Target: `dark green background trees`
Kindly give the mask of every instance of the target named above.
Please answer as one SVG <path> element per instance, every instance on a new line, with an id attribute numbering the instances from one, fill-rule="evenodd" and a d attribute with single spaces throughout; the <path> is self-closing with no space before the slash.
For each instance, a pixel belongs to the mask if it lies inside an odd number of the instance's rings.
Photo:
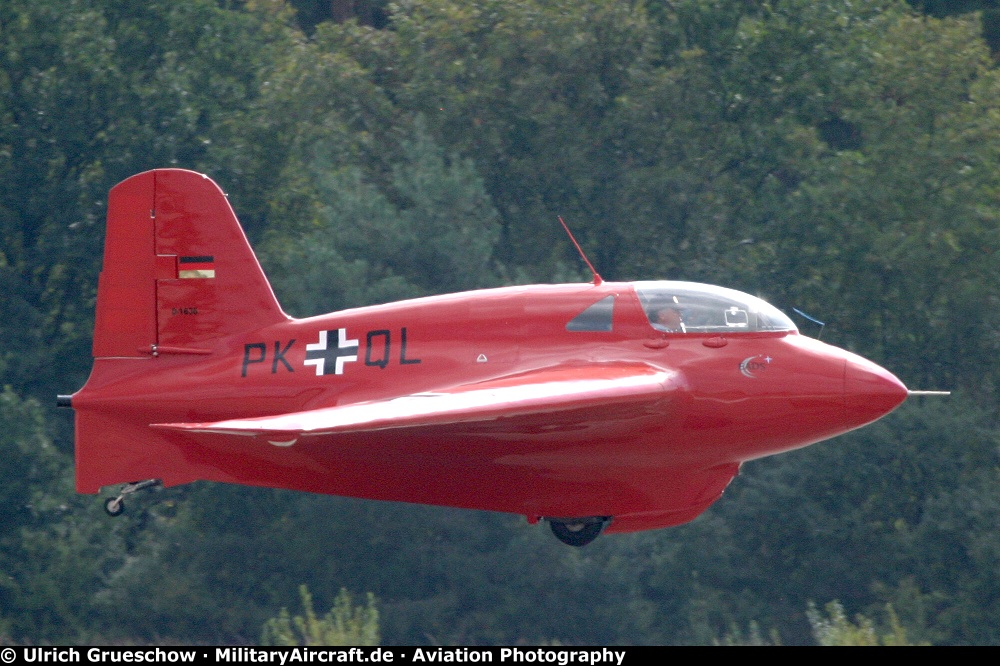
<path id="1" fill-rule="evenodd" d="M 376 595 L 385 643 L 713 643 L 761 631 L 786 643 L 813 641 L 806 610 L 832 602 L 889 626 L 891 608 L 914 642 L 1000 643 L 998 444 L 997 434 L 1000 103 L 993 3 L 818 2 L 502 0 L 339 3 L 271 0 L 158 2 L 11 0 L 0 6 L 0 379 L 0 637 L 20 642 L 127 641 L 254 642 L 281 607 L 297 608 L 300 585 L 307 585 L 319 614 L 332 606 L 341 589 Z M 883 422 L 828 443 L 747 465 L 724 498 L 702 517 L 678 529 L 604 538 L 584 550 L 566 549 L 521 518 L 205 484 L 164 490 L 113 522 L 103 517 L 97 499 L 73 495 L 71 419 L 49 405 L 85 382 L 107 189 L 144 169 L 175 165 L 207 172 L 228 192 L 282 300 L 297 315 L 408 296 L 516 282 L 587 279 L 555 218 L 563 214 L 606 279 L 679 278 L 725 283 L 825 319 L 824 339 L 874 358 L 914 387 L 955 389 L 948 401 L 912 400 Z"/>

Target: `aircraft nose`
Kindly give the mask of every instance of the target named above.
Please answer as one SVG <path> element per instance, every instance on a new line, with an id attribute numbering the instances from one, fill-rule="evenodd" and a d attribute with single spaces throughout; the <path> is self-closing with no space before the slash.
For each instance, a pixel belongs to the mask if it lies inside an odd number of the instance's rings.
<path id="1" fill-rule="evenodd" d="M 891 412 L 907 398 L 908 392 L 904 384 L 891 373 L 878 365 L 862 358 L 847 358 L 844 379 L 844 394 L 846 417 L 854 428 L 874 421 Z"/>

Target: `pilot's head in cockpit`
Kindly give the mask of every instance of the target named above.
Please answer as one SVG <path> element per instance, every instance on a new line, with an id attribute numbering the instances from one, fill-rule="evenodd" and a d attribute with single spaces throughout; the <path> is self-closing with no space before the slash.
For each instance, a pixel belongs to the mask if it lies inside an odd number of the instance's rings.
<path id="1" fill-rule="evenodd" d="M 684 329 L 683 319 L 679 308 L 672 306 L 666 306 L 658 310 L 655 315 L 654 324 L 662 330 L 670 332 L 682 332 Z"/>

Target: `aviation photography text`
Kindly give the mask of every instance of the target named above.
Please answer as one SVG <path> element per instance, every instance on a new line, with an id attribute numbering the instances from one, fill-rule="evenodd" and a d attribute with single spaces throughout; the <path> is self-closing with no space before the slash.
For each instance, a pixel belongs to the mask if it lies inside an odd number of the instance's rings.
<path id="1" fill-rule="evenodd" d="M 7 647 L 0 650 L 0 664 L 194 664 L 203 663 L 226 664 L 272 664 L 276 666 L 292 666 L 298 664 L 330 664 L 349 663 L 380 664 L 491 663 L 514 664 L 546 664 L 554 666 L 568 666 L 579 664 L 590 666 L 604 665 L 623 666 L 627 648 L 506 647 L 497 648 L 436 647 L 432 648 L 369 648 L 349 647 L 337 648 L 315 647 L 266 648 L 248 647 L 152 648 L 91 647 L 87 648 L 34 647 Z"/>

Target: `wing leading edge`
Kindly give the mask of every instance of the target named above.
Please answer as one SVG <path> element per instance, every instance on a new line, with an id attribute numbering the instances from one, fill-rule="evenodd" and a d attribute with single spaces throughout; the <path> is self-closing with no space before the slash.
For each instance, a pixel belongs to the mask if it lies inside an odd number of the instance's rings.
<path id="1" fill-rule="evenodd" d="M 266 436 L 274 445 L 286 440 L 290 445 L 300 436 L 328 435 L 341 433 L 487 422 L 502 419 L 624 404 L 651 403 L 667 399 L 682 383 L 680 372 L 642 364 L 603 363 L 552 367 L 479 383 L 454 386 L 431 392 L 422 392 L 390 399 L 355 403 L 269 416 L 200 423 L 170 423 L 150 424 L 155 428 L 195 434 Z M 614 410 L 607 410 L 607 420 L 615 420 Z"/>

